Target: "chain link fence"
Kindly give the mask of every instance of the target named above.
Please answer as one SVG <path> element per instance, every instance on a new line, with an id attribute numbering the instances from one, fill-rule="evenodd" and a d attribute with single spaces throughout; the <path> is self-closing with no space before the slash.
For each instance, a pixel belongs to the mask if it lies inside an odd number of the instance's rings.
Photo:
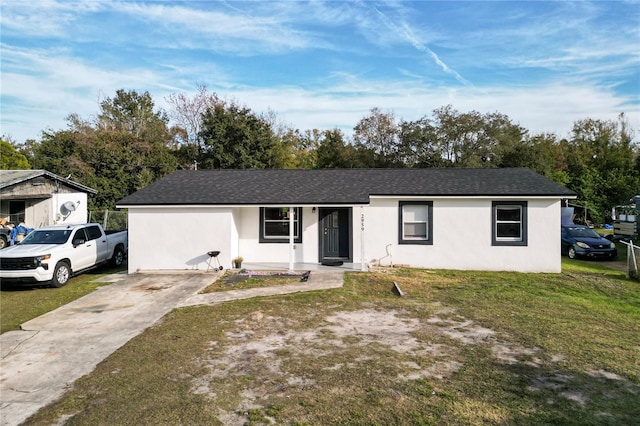
<path id="1" fill-rule="evenodd" d="M 127 211 L 98 210 L 100 211 L 89 211 L 89 222 L 101 224 L 105 231 L 120 231 L 128 229 L 128 220 Z"/>

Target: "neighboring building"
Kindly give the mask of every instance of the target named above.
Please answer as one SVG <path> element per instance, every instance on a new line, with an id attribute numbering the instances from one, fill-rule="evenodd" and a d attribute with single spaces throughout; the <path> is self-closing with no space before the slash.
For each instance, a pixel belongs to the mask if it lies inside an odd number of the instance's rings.
<path id="1" fill-rule="evenodd" d="M 74 224 L 87 222 L 88 213 L 87 194 L 95 195 L 97 191 L 66 178 L 54 174 L 44 170 L 0 170 L 0 218 L 16 225 L 22 223 L 31 228 L 37 228 L 54 224 L 61 224 L 65 223 Z"/>
<path id="2" fill-rule="evenodd" d="M 288 263 L 291 270 L 295 265 L 337 261 L 365 265 L 370 263 L 397 264 L 427 268 L 477 270 L 504 270 L 530 272 L 561 272 L 560 239 L 561 201 L 576 196 L 574 192 L 528 169 L 449 169 L 335 169 L 313 170 L 220 170 L 178 171 L 119 201 L 117 207 L 128 208 L 129 238 L 129 271 L 154 270 L 207 269 L 208 251 L 220 251 L 219 260 L 228 268 L 233 258 L 240 255 L 249 263 Z"/>

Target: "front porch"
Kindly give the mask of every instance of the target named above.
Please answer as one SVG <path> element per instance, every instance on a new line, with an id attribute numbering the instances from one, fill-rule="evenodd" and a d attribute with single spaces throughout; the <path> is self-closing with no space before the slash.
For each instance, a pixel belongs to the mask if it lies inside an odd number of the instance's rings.
<path id="1" fill-rule="evenodd" d="M 317 263 L 294 263 L 293 271 L 329 271 L 358 272 L 363 271 L 361 263 L 345 263 L 340 266 L 328 266 Z M 242 268 L 247 270 L 278 271 L 289 271 L 289 263 L 266 262 L 262 263 L 258 262 L 242 262 Z M 367 266 L 364 264 L 364 271 L 367 271 Z"/>

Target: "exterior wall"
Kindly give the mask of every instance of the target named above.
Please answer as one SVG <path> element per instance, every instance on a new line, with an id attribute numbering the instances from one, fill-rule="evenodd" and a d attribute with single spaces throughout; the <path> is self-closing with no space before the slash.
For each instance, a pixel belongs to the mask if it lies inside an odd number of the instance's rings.
<path id="1" fill-rule="evenodd" d="M 352 253 L 353 263 L 369 262 L 387 265 L 391 263 L 436 269 L 481 270 L 560 273 L 561 269 L 560 242 L 560 199 L 540 199 L 510 198 L 509 201 L 527 200 L 527 246 L 492 246 L 492 201 L 504 200 L 499 198 L 475 198 L 439 199 L 410 197 L 412 198 L 373 198 L 368 206 L 352 206 L 352 225 L 353 239 Z M 220 250 L 219 260 L 225 268 L 230 268 L 232 259 L 240 254 L 249 263 L 285 263 L 289 261 L 289 243 L 259 243 L 259 207 L 189 207 L 129 208 L 129 273 L 141 270 L 157 270 L 206 269 L 208 258 L 207 251 Z M 400 200 L 433 201 L 433 245 L 398 244 L 399 215 L 398 206 Z M 294 263 L 317 263 L 319 259 L 318 209 L 314 213 L 311 207 L 303 207 L 302 243 L 295 244 Z M 387 256 L 387 245 L 391 256 Z"/>
<path id="2" fill-rule="evenodd" d="M 86 223 L 88 219 L 88 212 L 87 193 L 79 193 L 54 193 L 50 200 L 50 216 L 51 224 L 79 224 Z M 61 214 L 60 207 L 66 202 L 71 202 L 75 204 L 76 210 L 72 212 L 66 217 Z"/>
<path id="3" fill-rule="evenodd" d="M 24 222 L 27 227 L 36 228 L 58 224 L 79 224 L 87 222 L 88 215 L 87 194 L 82 192 L 66 193 L 62 192 L 50 195 L 45 198 L 39 198 L 35 199 L 15 197 L 9 200 L 3 198 L 0 204 L 0 211 L 3 215 L 8 217 L 9 207 L 10 201 L 25 201 L 25 218 Z M 68 201 L 73 202 L 76 206 L 76 210 L 72 212 L 65 218 L 60 213 L 60 206 Z"/>
<path id="4" fill-rule="evenodd" d="M 561 271 L 560 239 L 560 201 L 547 199 L 539 200 L 528 200 L 527 214 L 528 242 L 526 246 L 492 246 L 492 222 L 491 207 L 493 199 L 462 198 L 458 199 L 423 199 L 433 202 L 433 245 L 398 245 L 398 202 L 406 199 L 373 198 L 370 206 L 366 207 L 365 234 L 365 258 L 369 261 L 382 259 L 381 264 L 388 265 L 391 259 L 394 264 L 404 264 L 416 267 L 439 269 L 482 270 L 534 272 L 553 272 L 557 273 Z M 391 258 L 387 257 L 385 249 L 389 243 Z M 515 198 L 509 201 L 527 200 Z"/>
<path id="5" fill-rule="evenodd" d="M 240 208 L 239 237 L 238 254 L 243 257 L 246 262 L 256 263 L 265 262 L 289 262 L 289 243 L 259 243 L 259 236 L 260 230 L 259 225 L 259 207 Z M 318 211 L 312 212 L 312 207 L 304 207 L 302 215 L 303 220 L 302 243 L 294 245 L 294 263 L 318 263 Z"/>
<path id="6" fill-rule="evenodd" d="M 192 207 L 164 208 L 129 208 L 128 216 L 129 230 L 129 254 L 128 269 L 129 273 L 148 270 L 206 270 L 209 259 L 207 252 L 216 250 L 221 252 L 218 258 L 225 269 L 231 267 L 231 260 L 234 256 L 232 244 L 237 213 L 232 208 Z"/>

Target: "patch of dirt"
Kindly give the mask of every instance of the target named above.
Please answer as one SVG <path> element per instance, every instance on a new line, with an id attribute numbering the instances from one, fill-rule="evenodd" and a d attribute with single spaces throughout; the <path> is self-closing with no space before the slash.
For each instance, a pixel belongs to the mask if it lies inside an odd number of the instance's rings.
<path id="1" fill-rule="evenodd" d="M 221 292 L 231 290 L 255 288 L 268 287 L 275 286 L 298 283 L 302 282 L 304 274 L 298 274 L 282 272 L 266 271 L 248 271 L 244 272 L 234 271 L 226 271 L 224 275 L 205 288 L 199 293 L 206 293 Z"/>
<path id="2" fill-rule="evenodd" d="M 299 377 L 289 372 L 286 363 L 301 356 L 319 360 L 337 351 L 345 351 L 344 361 L 322 368 L 328 372 L 365 366 L 373 360 L 365 348 L 375 345 L 398 354 L 397 367 L 401 370 L 397 380 L 413 380 L 430 378 L 445 379 L 464 366 L 455 359 L 459 349 L 455 344 L 450 345 L 430 342 L 445 337 L 463 344 L 489 344 L 496 359 L 506 364 L 523 363 L 538 365 L 542 362 L 534 355 L 541 350 L 537 348 L 529 348 L 499 340 L 495 332 L 456 314 L 452 319 L 435 315 L 425 321 L 407 317 L 406 313 L 395 310 L 386 311 L 371 308 L 354 311 L 341 311 L 324 318 L 324 325 L 312 330 L 294 330 L 287 327 L 286 319 L 268 316 L 259 310 L 235 322 L 235 328 L 227 333 L 226 348 L 221 356 L 202 361 L 209 371 L 207 376 L 195 379 L 192 386 L 193 392 L 214 397 L 223 390 L 211 388 L 211 380 L 267 373 L 269 383 L 247 388 L 241 396 L 241 402 L 231 411 L 221 413 L 220 420 L 228 424 L 242 424 L 246 419 L 244 413 L 259 406 L 258 402 L 264 397 L 275 394 L 286 397 L 297 389 L 307 389 L 314 386 L 315 382 L 309 378 Z M 541 389 L 554 385 L 554 381 L 541 379 L 531 387 Z M 566 398 L 582 403 L 585 399 L 565 388 Z M 439 310 L 439 314 L 449 316 L 453 313 L 451 309 Z M 212 342 L 212 348 L 217 346 L 217 342 Z"/>
<path id="3" fill-rule="evenodd" d="M 618 271 L 627 272 L 627 266 L 626 261 L 618 260 L 614 260 L 616 261 L 595 261 L 599 264 L 608 268 L 613 269 Z"/>

